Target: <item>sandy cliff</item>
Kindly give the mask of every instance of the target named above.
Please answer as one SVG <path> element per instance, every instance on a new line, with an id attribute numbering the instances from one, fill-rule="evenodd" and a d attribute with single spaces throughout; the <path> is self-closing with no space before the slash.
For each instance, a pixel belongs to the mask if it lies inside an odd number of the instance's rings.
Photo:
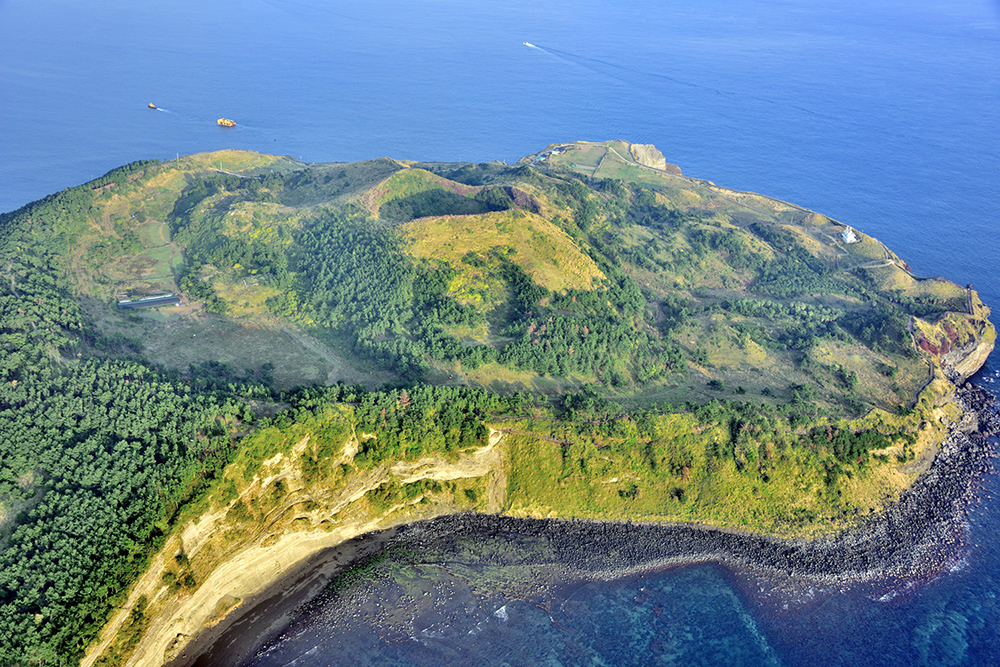
<path id="1" fill-rule="evenodd" d="M 318 587 L 316 593 L 339 568 L 356 560 L 360 554 L 345 548 L 339 558 L 327 559 L 323 568 L 309 568 L 316 555 L 365 533 L 461 510 L 447 494 L 415 498 L 374 512 L 363 500 L 366 494 L 394 478 L 408 484 L 419 480 L 446 481 L 481 478 L 488 512 L 499 510 L 505 489 L 500 442 L 503 434 L 491 430 L 488 447 L 462 453 L 456 460 L 433 456 L 410 462 L 400 462 L 356 474 L 333 495 L 311 505 L 294 499 L 305 490 L 297 473 L 296 459 L 306 449 L 307 441 L 300 442 L 287 457 L 279 454 L 261 468 L 276 471 L 252 485 L 256 488 L 270 488 L 280 479 L 288 489 L 286 501 L 267 515 L 267 527 L 252 534 L 227 525 L 225 508 L 211 510 L 187 523 L 179 536 L 170 539 L 134 588 L 122 610 L 108 624 L 99 643 L 89 649 L 81 666 L 93 666 L 129 619 L 129 614 L 142 595 L 150 602 L 146 614 L 151 620 L 146 633 L 126 664 L 137 667 L 158 667 L 165 664 L 185 665 L 198 656 L 188 645 L 197 637 L 200 647 L 212 640 L 221 629 L 246 615 L 277 580 L 292 581 L 288 596 L 299 597 L 304 589 Z M 182 551 L 199 574 L 197 587 L 191 592 L 172 593 L 162 578 Z M 351 459 L 358 449 L 353 438 L 345 444 L 343 461 Z"/>

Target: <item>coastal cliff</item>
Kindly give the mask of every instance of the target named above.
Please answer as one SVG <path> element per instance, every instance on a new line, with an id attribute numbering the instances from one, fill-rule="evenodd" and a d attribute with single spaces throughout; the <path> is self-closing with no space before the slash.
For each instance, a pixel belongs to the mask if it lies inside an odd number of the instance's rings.
<path id="1" fill-rule="evenodd" d="M 904 261 L 862 230 L 785 202 L 683 176 L 654 147 L 611 141 L 555 144 L 515 165 L 374 160 L 313 166 L 290 159 L 233 150 L 136 163 L 3 216 L 1 296 L 8 305 L 0 357 L 6 421 L 0 442 L 3 557 L 0 609 L 13 631 L 0 640 L 0 656 L 14 663 L 74 655 L 93 665 L 190 659 L 202 644 L 275 596 L 294 607 L 352 560 L 357 536 L 453 514 L 609 522 L 617 535 L 628 522 L 713 527 L 706 535 L 753 534 L 772 544 L 810 543 L 887 515 L 934 472 L 940 451 L 966 451 L 953 432 L 973 432 L 987 422 L 983 408 L 968 409 L 960 384 L 980 366 L 996 341 L 988 310 L 971 288 L 911 274 Z M 47 568 L 56 553 L 66 567 Z"/>
<path id="2" fill-rule="evenodd" d="M 953 346 L 949 351 L 942 354 L 942 361 L 946 371 L 950 377 L 958 383 L 962 383 L 977 372 L 985 363 L 988 357 L 994 349 L 996 340 L 996 330 L 989 322 L 990 309 L 979 299 L 978 294 L 969 288 L 970 315 L 974 318 L 972 323 L 976 330 L 963 345 Z"/>
<path id="3" fill-rule="evenodd" d="M 915 318 L 911 326 L 915 334 L 915 343 L 921 352 L 955 384 L 960 385 L 980 369 L 995 347 L 996 332 L 989 320 L 990 308 L 983 303 L 970 285 L 967 298 L 968 312 L 949 312 L 932 321 Z"/>
<path id="4" fill-rule="evenodd" d="M 504 457 L 510 454 L 500 431 L 492 431 L 487 446 L 445 461 L 439 457 L 381 467 L 326 499 L 326 506 L 311 507 L 323 489 L 301 487 L 288 461 L 271 461 L 272 476 L 254 481 L 261 488 L 284 480 L 288 493 L 262 530 L 235 540 L 226 534 L 223 512 L 209 512 L 191 520 L 178 537 L 167 544 L 134 588 L 128 603 L 106 629 L 105 640 L 90 652 L 82 665 L 101 664 L 99 654 L 126 625 L 138 599 L 147 599 L 148 626 L 126 665 L 186 667 L 208 651 L 211 665 L 237 665 L 286 624 L 295 610 L 320 593 L 339 574 L 390 545 L 423 549 L 482 531 L 488 540 L 502 540 L 503 533 L 544 536 L 552 551 L 545 562 L 580 577 L 610 577 L 653 566 L 709 560 L 762 571 L 772 571 L 816 581 L 835 582 L 912 578 L 947 566 L 963 539 L 964 513 L 979 477 L 987 470 L 992 453 L 983 436 L 1000 431 L 989 397 L 966 387 L 952 399 L 977 426 L 970 440 L 967 423 L 948 422 L 948 434 L 928 471 L 896 501 L 848 531 L 811 540 L 787 539 L 674 524 L 564 523 L 565 516 L 544 521 L 530 520 L 522 511 L 495 513 L 503 504 Z M 405 481 L 465 479 L 490 494 L 487 513 L 473 515 L 455 494 L 430 494 L 379 510 L 363 505 L 362 498 L 394 475 Z M 175 566 L 182 553 L 199 580 L 197 589 L 174 596 L 164 582 L 164 574 Z M 426 527 L 400 533 L 394 526 Z M 291 457 L 305 452 L 301 442 Z"/>
<path id="5" fill-rule="evenodd" d="M 167 664 L 189 664 L 198 656 L 187 647 L 196 638 L 200 647 L 218 636 L 218 632 L 254 609 L 276 581 L 294 579 L 284 592 L 298 603 L 319 593 L 330 577 L 368 552 L 343 548 L 317 568 L 313 562 L 318 554 L 327 553 L 362 534 L 471 509 L 467 494 L 453 485 L 465 481 L 464 489 L 481 489 L 485 497 L 484 510 L 496 513 L 503 504 L 504 480 L 499 431 L 491 431 L 487 445 L 446 459 L 440 456 L 390 463 L 343 480 L 344 484 L 306 483 L 301 474 L 302 459 L 311 453 L 308 435 L 284 453 L 278 453 L 266 461 L 237 499 L 190 519 L 179 534 L 167 543 L 132 590 L 127 603 L 110 623 L 104 640 L 93 647 L 80 665 L 88 667 L 122 654 L 111 646 L 117 632 L 128 628 L 130 613 L 142 598 L 148 623 L 140 641 L 131 647 L 129 665 L 151 667 Z M 430 481 L 426 492 L 389 505 L 371 503 L 372 494 L 387 484 L 416 484 Z M 181 561 L 197 583 L 193 590 L 174 591 L 169 584 Z M 232 510 L 242 503 L 258 506 L 269 504 L 260 520 L 234 521 Z M 350 465 L 359 448 L 355 435 L 346 440 L 335 465 Z M 271 495 L 280 488 L 280 497 Z"/>
<path id="6" fill-rule="evenodd" d="M 978 477 L 985 472 L 992 454 L 984 436 L 1000 432 L 1000 426 L 988 395 L 949 383 L 947 396 L 932 382 L 924 390 L 933 409 L 926 414 L 955 417 L 934 426 L 927 453 L 931 461 L 912 485 L 895 489 L 895 500 L 846 531 L 807 540 L 675 525 L 563 524 L 563 519 L 591 517 L 528 501 L 516 488 L 518 445 L 510 443 L 512 429 L 490 428 L 487 446 L 449 455 L 386 463 L 368 472 L 360 471 L 330 487 L 304 481 L 301 470 L 312 450 L 309 436 L 265 461 L 238 498 L 189 520 L 179 534 L 167 543 L 132 590 L 127 603 L 106 628 L 103 640 L 91 648 L 81 665 L 98 665 L 114 655 L 115 639 L 128 630 L 135 606 L 142 600 L 146 621 L 140 640 L 121 656 L 131 654 L 125 665 L 187 667 L 206 651 L 213 652 L 208 665 L 236 665 L 289 621 L 291 613 L 318 594 L 339 574 L 390 545 L 441 543 L 482 529 L 495 539 L 504 531 L 551 534 L 552 563 L 582 576 L 617 576 L 633 570 L 674 563 L 708 560 L 824 581 L 850 581 L 913 577 L 947 565 L 962 538 L 963 517 Z M 420 486 L 425 492 L 386 506 L 372 500 L 386 484 L 464 481 L 461 487 Z M 181 558 L 195 576 L 196 586 L 179 594 L 167 584 Z M 243 503 L 263 506 L 250 531 L 232 519 L 233 509 Z M 348 466 L 359 451 L 358 434 L 349 434 L 338 458 L 328 465 Z M 967 369 L 993 342 L 978 338 L 955 364 Z M 428 525 L 427 529 L 397 534 L 395 526 Z M 547 522 L 517 523 L 538 516 L 548 516 Z M 442 523 L 425 524 L 434 517 L 446 517 Z M 236 632 L 241 639 L 223 640 Z"/>

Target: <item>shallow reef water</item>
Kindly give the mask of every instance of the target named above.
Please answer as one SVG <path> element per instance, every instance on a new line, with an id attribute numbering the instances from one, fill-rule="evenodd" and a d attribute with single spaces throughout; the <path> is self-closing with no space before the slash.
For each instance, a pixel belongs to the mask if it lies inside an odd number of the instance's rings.
<path id="1" fill-rule="evenodd" d="M 715 565 L 705 564 L 676 568 L 668 577 L 654 571 L 609 581 L 554 580 L 520 597 L 510 598 L 478 590 L 476 582 L 443 568 L 409 577 L 393 571 L 353 585 L 328 599 L 250 662 L 253 666 L 322 666 L 335 656 L 339 664 L 366 665 L 576 665 L 583 664 L 606 665 L 779 665 L 779 660 L 749 610 Z"/>

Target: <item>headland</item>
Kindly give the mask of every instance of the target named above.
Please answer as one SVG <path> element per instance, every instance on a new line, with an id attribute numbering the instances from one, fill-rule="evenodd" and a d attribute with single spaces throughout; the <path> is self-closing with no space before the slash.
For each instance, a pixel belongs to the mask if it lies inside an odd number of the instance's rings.
<path id="1" fill-rule="evenodd" d="M 555 144 L 513 165 L 376 160 L 316 165 L 236 150 L 131 164 L 3 216 L 2 293 L 8 307 L 1 392 L 11 418 L 3 442 L 15 443 L 1 492 L 18 507 L 5 531 L 8 580 L 33 583 L 5 588 L 13 625 L 32 629 L 30 645 L 0 645 L 24 661 L 86 652 L 82 664 L 154 665 L 196 659 L 199 646 L 255 616 L 267 622 L 247 636 L 266 636 L 281 617 L 370 550 L 397 540 L 523 531 L 559 548 L 543 557 L 587 576 L 706 560 L 814 579 L 908 577 L 940 567 L 961 532 L 960 507 L 985 451 L 972 434 L 989 421 L 962 387 L 996 343 L 989 310 L 972 287 L 913 275 L 904 261 L 862 229 L 778 200 L 682 175 L 655 147 L 612 141 Z M 181 307 L 121 310 L 119 294 L 179 294 Z M 43 565 L 55 552 L 69 565 L 55 572 Z M 61 590 L 72 604 L 52 606 L 49 590 Z M 39 550 L 31 535 L 45 535 L 49 547 Z M 42 438 L 38 424 L 62 425 Z M 134 515 L 110 510 L 109 496 Z M 572 552 L 582 539 L 600 547 Z M 34 459 L 13 454 L 43 447 Z"/>

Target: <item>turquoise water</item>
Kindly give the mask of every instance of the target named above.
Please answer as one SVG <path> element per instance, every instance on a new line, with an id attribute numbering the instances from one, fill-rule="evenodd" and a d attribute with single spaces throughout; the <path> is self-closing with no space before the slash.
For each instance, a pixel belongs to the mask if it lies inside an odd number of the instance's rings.
<path id="1" fill-rule="evenodd" d="M 1000 163 L 1000 3 L 980 1 L 833 0 L 628 2 L 544 0 L 478 3 L 438 0 L 357 3 L 280 0 L 80 3 L 72 0 L 0 0 L 0 212 L 67 186 L 83 182 L 125 162 L 228 147 L 284 154 L 308 161 L 347 161 L 383 156 L 423 160 L 512 161 L 556 141 L 622 139 L 655 145 L 687 174 L 785 199 L 825 213 L 877 237 L 909 261 L 914 272 L 974 284 L 988 303 L 1000 304 L 1000 244 L 996 240 Z M 315 636 L 282 647 L 302 653 L 332 637 L 310 664 L 535 664 L 543 657 L 557 664 L 987 665 L 1000 661 L 996 634 L 1000 580 L 998 481 L 992 477 L 970 519 L 971 545 L 948 574 L 899 592 L 827 589 L 774 592 L 750 575 L 707 565 L 548 592 L 541 599 L 505 599 L 488 591 L 470 592 L 462 628 L 483 622 L 482 631 L 413 640 L 380 626 L 376 609 L 364 624 L 317 614 Z M 237 120 L 236 129 L 217 128 L 218 116 Z M 995 356 L 983 372 L 988 380 L 1000 367 Z M 494 613 L 507 603 L 506 622 Z"/>

